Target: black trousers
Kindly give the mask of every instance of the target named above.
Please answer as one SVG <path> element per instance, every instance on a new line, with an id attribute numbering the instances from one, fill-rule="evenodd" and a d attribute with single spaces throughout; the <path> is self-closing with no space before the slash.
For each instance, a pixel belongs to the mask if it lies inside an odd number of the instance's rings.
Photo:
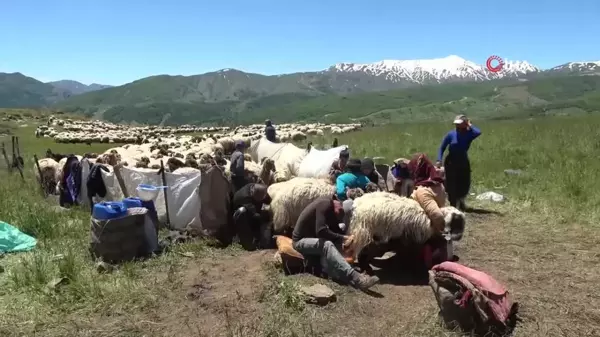
<path id="1" fill-rule="evenodd" d="M 468 195 L 471 183 L 471 171 L 470 162 L 467 155 L 458 154 L 449 154 L 444 161 L 445 177 L 446 175 L 445 183 L 445 187 L 450 204 L 455 207 L 464 206 L 459 204 L 459 202 Z"/>
<path id="2" fill-rule="evenodd" d="M 273 239 L 272 238 L 272 232 L 270 218 L 267 212 L 253 213 L 246 212 L 239 214 L 234 214 L 233 221 L 234 221 L 236 233 L 243 248 L 247 250 L 254 250 L 258 248 L 263 249 L 267 249 L 271 248 Z"/>
<path id="3" fill-rule="evenodd" d="M 231 178 L 234 189 L 234 193 L 246 185 L 248 182 L 244 176 L 232 176 Z"/>

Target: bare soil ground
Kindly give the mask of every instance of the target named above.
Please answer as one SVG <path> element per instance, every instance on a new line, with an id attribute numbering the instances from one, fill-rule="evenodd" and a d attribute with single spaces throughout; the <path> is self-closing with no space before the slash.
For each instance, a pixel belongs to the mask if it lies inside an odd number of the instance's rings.
<path id="1" fill-rule="evenodd" d="M 375 287 L 375 294 L 367 294 L 308 275 L 284 276 L 272 263 L 274 250 L 253 252 L 219 253 L 213 256 L 190 260 L 185 266 L 169 277 L 174 280 L 171 291 L 157 295 L 157 304 L 134 313 L 113 317 L 96 317 L 88 323 L 90 336 L 334 336 L 448 336 L 458 334 L 445 330 L 436 322 L 437 308 L 430 288 L 426 285 L 397 285 L 385 282 Z M 596 264 L 600 251 L 600 238 L 585 234 L 582 229 L 557 228 L 554 236 L 537 230 L 535 224 L 520 223 L 497 214 L 482 214 L 470 213 L 469 218 L 469 229 L 456 251 L 463 263 L 487 272 L 508 286 L 516 301 L 520 302 L 523 321 L 518 327 L 516 333 L 521 336 L 598 336 L 600 332 L 600 297 L 594 281 L 600 277 Z M 324 283 L 336 290 L 338 300 L 324 307 L 304 305 L 295 290 L 298 284 L 309 284 Z"/>

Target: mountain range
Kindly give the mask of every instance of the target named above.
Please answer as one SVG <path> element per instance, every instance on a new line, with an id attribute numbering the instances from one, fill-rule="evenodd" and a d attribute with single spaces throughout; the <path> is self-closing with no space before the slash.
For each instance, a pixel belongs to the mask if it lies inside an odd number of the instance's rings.
<path id="1" fill-rule="evenodd" d="M 385 60 L 371 64 L 338 63 L 324 70 L 267 76 L 233 69 L 224 69 L 199 75 L 187 76 L 158 75 L 140 79 L 124 85 L 113 87 L 93 84 L 89 86 L 73 81 L 63 81 L 44 83 L 18 73 L 12 74 L 0 74 L 0 107 L 50 107 L 67 111 L 83 113 L 100 118 L 125 121 L 154 122 L 165 117 L 170 123 L 189 122 L 199 123 L 236 122 L 253 120 L 258 111 L 276 111 L 292 104 L 301 105 L 309 101 L 329 99 L 342 100 L 352 95 L 375 94 L 392 90 L 411 89 L 410 92 L 434 85 L 453 86 L 464 84 L 470 88 L 475 84 L 493 83 L 498 86 L 527 81 L 538 81 L 554 77 L 565 77 L 583 75 L 600 75 L 600 62 L 571 62 L 544 70 L 525 61 L 505 61 L 503 69 L 496 73 L 488 71 L 486 67 L 453 55 L 443 58 L 422 60 Z M 175 114 L 182 118 L 174 118 Z"/>

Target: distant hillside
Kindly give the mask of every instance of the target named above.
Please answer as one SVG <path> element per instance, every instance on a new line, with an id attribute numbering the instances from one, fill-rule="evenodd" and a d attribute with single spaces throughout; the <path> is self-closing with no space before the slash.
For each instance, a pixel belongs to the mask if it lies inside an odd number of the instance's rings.
<path id="1" fill-rule="evenodd" d="M 68 92 L 72 95 L 77 95 L 89 92 L 103 89 L 112 87 L 113 86 L 93 83 L 89 85 L 84 84 L 76 81 L 70 80 L 61 80 L 59 81 L 47 82 L 55 87 Z"/>
<path id="2" fill-rule="evenodd" d="M 544 114 L 568 114 L 600 111 L 600 76 L 564 76 L 521 81 L 504 80 L 481 83 L 457 83 L 415 87 L 399 90 L 342 95 L 330 94 L 280 94 L 248 99 L 244 101 L 225 101 L 213 103 L 197 102 L 153 102 L 146 104 L 108 107 L 102 112 L 103 118 L 113 122 L 138 122 L 158 124 L 167 116 L 166 125 L 188 124 L 229 124 L 262 122 L 267 118 L 273 119 L 278 123 L 296 121 L 346 122 L 356 120 L 368 123 L 380 123 L 420 121 L 445 118 L 461 113 L 466 113 L 476 118 L 508 118 Z M 99 110 L 89 109 L 87 115 L 98 114 Z M 64 110 L 68 112 L 81 112 L 76 108 Z"/>
<path id="3" fill-rule="evenodd" d="M 321 71 L 306 72 L 268 76 L 231 69 L 225 69 L 194 76 L 177 76 L 163 75 L 148 77 L 120 86 L 98 89 L 102 86 L 88 86 L 72 81 L 53 82 L 54 88 L 30 78 L 40 88 L 34 89 L 29 85 L 16 81 L 0 82 L 0 91 L 10 92 L 0 106 L 46 106 L 53 103 L 52 108 L 98 118 L 146 123 L 193 123 L 197 124 L 251 122 L 275 116 L 281 120 L 314 119 L 323 118 L 346 121 L 350 118 L 368 120 L 384 121 L 388 118 L 398 120 L 433 118 L 437 115 L 459 111 L 473 111 L 488 116 L 521 113 L 527 109 L 547 109 L 549 104 L 581 104 L 582 98 L 573 98 L 580 86 L 595 92 L 596 87 L 580 77 L 597 75 L 599 62 L 570 62 L 545 71 L 525 61 L 505 61 L 503 69 L 498 73 L 491 72 L 484 66 L 452 55 L 444 58 L 423 60 L 386 60 L 369 64 L 339 63 Z M 543 93 L 555 92 L 550 101 L 531 92 L 533 83 L 544 87 Z"/>
<path id="4" fill-rule="evenodd" d="M 55 87 L 19 73 L 0 73 L 0 107 L 5 108 L 28 107 L 44 107 L 65 99 L 70 96 L 69 92 Z"/>

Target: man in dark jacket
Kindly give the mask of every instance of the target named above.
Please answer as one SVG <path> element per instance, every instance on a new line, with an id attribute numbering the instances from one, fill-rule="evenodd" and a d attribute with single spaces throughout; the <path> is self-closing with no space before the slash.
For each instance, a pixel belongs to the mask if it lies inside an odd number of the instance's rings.
<path id="1" fill-rule="evenodd" d="M 247 182 L 245 176 L 245 171 L 244 152 L 245 144 L 241 140 L 235 141 L 235 150 L 231 156 L 231 160 L 230 169 L 232 182 L 235 190 L 236 191 L 242 188 Z"/>
<path id="2" fill-rule="evenodd" d="M 265 130 L 265 136 L 267 139 L 268 140 L 272 142 L 276 142 L 276 132 L 275 128 L 272 124 L 271 120 L 266 120 L 265 125 L 266 125 Z"/>
<path id="3" fill-rule="evenodd" d="M 313 256 L 319 257 L 322 266 L 329 276 L 340 281 L 349 283 L 360 290 L 366 290 L 378 283 L 379 279 L 375 276 L 362 275 L 352 268 L 340 252 L 341 247 L 347 247 L 352 243 L 353 237 L 344 235 L 340 225 L 344 220 L 345 213 L 342 203 L 330 197 L 321 197 L 310 203 L 301 213 L 296 223 L 292 237 L 294 249 L 307 258 Z"/>
<path id="4" fill-rule="evenodd" d="M 269 217 L 267 212 L 262 211 L 263 204 L 270 205 L 271 199 L 267 192 L 267 186 L 262 184 L 250 183 L 244 186 L 234 194 L 232 205 L 235 211 L 233 217 L 236 230 L 241 245 L 248 250 L 254 250 L 258 247 L 263 249 L 270 248 L 272 239 L 271 234 Z"/>

